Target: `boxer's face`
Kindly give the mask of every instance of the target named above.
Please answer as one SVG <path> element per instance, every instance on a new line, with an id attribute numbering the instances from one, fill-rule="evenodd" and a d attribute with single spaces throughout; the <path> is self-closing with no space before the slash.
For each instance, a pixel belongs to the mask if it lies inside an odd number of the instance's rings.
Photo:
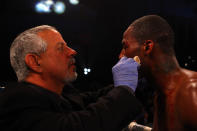
<path id="1" fill-rule="evenodd" d="M 141 64 L 140 62 L 141 66 L 140 67 L 142 72 L 146 73 L 148 68 L 148 71 L 151 64 L 150 57 L 149 58 L 151 50 L 148 50 L 152 48 L 151 46 L 151 48 L 147 48 L 147 46 L 146 41 L 144 42 L 146 43 L 139 43 L 131 34 L 132 29 L 129 27 L 124 33 L 122 42 L 123 46 L 123 50 L 122 51 L 120 55 L 121 56 L 123 55 L 122 52 L 123 54 L 124 52 L 124 56 L 131 58 L 135 58 L 133 57 L 138 56 L 140 58 Z M 148 42 L 149 42 L 149 40 L 147 41 Z M 142 75 L 144 75 L 143 73 Z"/>
<path id="2" fill-rule="evenodd" d="M 123 48 L 122 52 L 124 52 L 124 55 L 127 57 L 132 58 L 136 56 L 139 56 L 140 60 L 142 56 L 142 48 L 143 46 L 138 42 L 137 41 L 133 36 L 132 38 L 130 31 L 132 31 L 128 28 L 124 33 L 122 42 Z"/>

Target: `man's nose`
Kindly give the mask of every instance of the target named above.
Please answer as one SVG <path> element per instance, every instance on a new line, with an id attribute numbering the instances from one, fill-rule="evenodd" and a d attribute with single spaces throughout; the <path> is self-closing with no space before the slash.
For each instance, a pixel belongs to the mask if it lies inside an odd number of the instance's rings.
<path id="1" fill-rule="evenodd" d="M 72 56 L 76 56 L 77 52 L 73 49 L 69 47 L 69 54 Z"/>

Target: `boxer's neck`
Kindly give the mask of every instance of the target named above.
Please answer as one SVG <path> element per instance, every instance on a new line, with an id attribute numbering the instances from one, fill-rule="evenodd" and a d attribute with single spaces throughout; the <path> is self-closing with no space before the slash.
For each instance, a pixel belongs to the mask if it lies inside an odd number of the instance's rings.
<path id="1" fill-rule="evenodd" d="M 161 90 L 170 90 L 175 88 L 177 86 L 175 86 L 181 77 L 182 75 L 181 69 L 179 65 L 175 56 L 169 56 L 169 57 L 164 55 L 160 55 L 160 56 L 155 58 L 153 63 L 151 65 L 151 69 L 148 77 L 149 81 L 151 81 L 153 85 L 160 89 Z"/>

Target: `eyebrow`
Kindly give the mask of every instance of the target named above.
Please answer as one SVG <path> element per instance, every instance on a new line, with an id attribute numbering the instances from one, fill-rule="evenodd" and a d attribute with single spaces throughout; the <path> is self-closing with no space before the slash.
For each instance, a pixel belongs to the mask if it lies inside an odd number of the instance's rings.
<path id="1" fill-rule="evenodd" d="M 62 47 L 67 44 L 63 42 L 59 42 L 55 45 L 59 46 L 60 44 Z"/>

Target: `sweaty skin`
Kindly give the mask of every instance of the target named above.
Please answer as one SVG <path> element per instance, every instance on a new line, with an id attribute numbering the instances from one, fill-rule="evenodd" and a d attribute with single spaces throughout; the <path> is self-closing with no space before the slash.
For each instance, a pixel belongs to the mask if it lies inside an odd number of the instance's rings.
<path id="1" fill-rule="evenodd" d="M 140 71 L 142 74 L 155 89 L 156 90 L 155 94 L 154 103 L 154 112 L 153 131 L 190 131 L 197 130 L 197 72 L 185 69 L 180 67 L 175 55 L 166 55 L 161 49 L 159 45 L 152 40 L 146 40 L 143 44 L 139 44 L 137 40 L 132 36 L 131 37 L 132 28 L 128 27 L 123 36 L 123 40 L 122 41 L 123 45 L 123 49 L 120 55 L 124 55 L 130 58 L 134 58 L 134 56 L 139 56 L 141 62 Z"/>
<path id="2" fill-rule="evenodd" d="M 177 76 L 171 79 L 170 77 L 166 79 L 166 81 L 170 80 L 176 82 L 171 82 L 171 84 L 167 85 L 165 90 L 157 90 L 154 103 L 155 104 L 154 125 L 154 131 L 167 131 L 172 131 L 179 130 L 177 131 L 193 130 L 197 130 L 197 120 L 196 122 L 197 116 L 197 73 L 195 72 L 184 69 L 182 69 L 178 72 Z"/>

